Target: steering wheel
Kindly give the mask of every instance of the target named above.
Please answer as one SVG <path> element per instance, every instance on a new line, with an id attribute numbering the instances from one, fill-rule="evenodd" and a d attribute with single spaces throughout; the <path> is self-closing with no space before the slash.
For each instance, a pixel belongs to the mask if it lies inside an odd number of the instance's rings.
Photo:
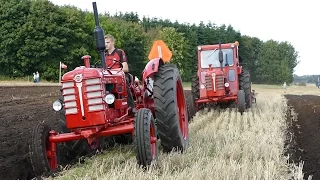
<path id="1" fill-rule="evenodd" d="M 106 68 L 110 70 L 111 70 L 113 66 L 117 63 L 119 63 L 121 67 L 120 70 L 124 69 L 123 68 L 123 67 L 122 63 L 118 60 L 113 59 L 114 63 L 109 67 Z"/>

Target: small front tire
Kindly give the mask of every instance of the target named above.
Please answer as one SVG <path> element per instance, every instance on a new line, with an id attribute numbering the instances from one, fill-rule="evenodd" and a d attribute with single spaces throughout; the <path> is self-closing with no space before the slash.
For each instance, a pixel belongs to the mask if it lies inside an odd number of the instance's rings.
<path id="1" fill-rule="evenodd" d="M 151 111 L 146 108 L 142 108 L 137 111 L 136 116 L 134 122 L 134 144 L 136 151 L 136 157 L 138 165 L 144 167 L 142 168 L 146 168 L 152 165 L 156 164 L 158 154 L 157 137 L 157 131 L 154 118 Z"/>

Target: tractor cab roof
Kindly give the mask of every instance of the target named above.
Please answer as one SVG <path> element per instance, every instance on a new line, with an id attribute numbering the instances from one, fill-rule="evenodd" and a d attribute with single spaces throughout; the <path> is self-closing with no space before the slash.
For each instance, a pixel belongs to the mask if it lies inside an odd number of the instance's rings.
<path id="1" fill-rule="evenodd" d="M 217 48 L 218 50 L 219 48 L 219 44 L 215 44 L 211 45 L 199 45 L 198 48 L 199 51 L 204 50 L 213 50 Z M 235 43 L 229 43 L 221 44 L 221 48 L 223 49 L 232 48 L 238 46 L 239 46 L 239 42 L 237 41 L 233 42 Z"/>

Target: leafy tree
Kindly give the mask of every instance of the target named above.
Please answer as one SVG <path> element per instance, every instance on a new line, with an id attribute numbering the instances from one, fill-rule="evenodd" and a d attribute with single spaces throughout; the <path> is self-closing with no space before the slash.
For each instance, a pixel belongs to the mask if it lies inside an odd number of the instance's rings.
<path id="1" fill-rule="evenodd" d="M 154 40 L 162 38 L 173 52 L 172 63 L 177 64 L 184 81 L 190 81 L 191 76 L 197 71 L 197 46 L 205 44 L 229 43 L 236 41 L 240 41 L 239 54 L 243 60 L 242 65 L 250 71 L 253 82 L 275 84 L 286 82 L 292 82 L 294 70 L 298 63 L 298 53 L 289 42 L 280 42 L 273 40 L 263 42 L 259 38 L 242 35 L 231 26 L 223 24 L 219 26 L 212 22 L 206 24 L 201 21 L 198 25 L 185 23 L 172 22 L 167 19 L 144 17 L 140 19 L 137 13 L 129 12 L 124 13 L 120 12 L 114 15 L 107 13 L 99 14 L 100 22 L 106 34 L 112 34 L 116 39 L 116 46 L 125 50 L 129 63 L 129 67 L 132 73 L 140 77 L 147 60 L 150 49 Z M 1 5 L 0 12 L 0 20 L 1 24 L 0 31 L 0 75 L 12 76 L 23 76 L 32 74 L 32 72 L 39 71 L 46 80 L 57 80 L 59 60 L 68 65 L 68 71 L 83 64 L 81 57 L 86 54 L 92 55 L 91 64 L 99 64 L 100 60 L 96 50 L 93 33 L 95 25 L 93 13 L 81 10 L 72 6 L 57 6 L 46 0 L 16 0 L 8 1 L 0 0 Z"/>
<path id="2" fill-rule="evenodd" d="M 24 39 L 22 39 L 17 35 L 21 32 L 21 27 L 27 22 L 27 18 L 30 12 L 31 3 L 28 1 L 13 0 L 11 1 L 1 0 L 0 16 L 0 50 L 1 48 L 0 55 L 0 74 L 10 76 L 21 76 L 25 74 L 31 72 L 25 72 L 25 70 L 18 65 L 20 61 L 17 55 L 17 51 L 18 51 L 22 43 L 24 43 Z"/>

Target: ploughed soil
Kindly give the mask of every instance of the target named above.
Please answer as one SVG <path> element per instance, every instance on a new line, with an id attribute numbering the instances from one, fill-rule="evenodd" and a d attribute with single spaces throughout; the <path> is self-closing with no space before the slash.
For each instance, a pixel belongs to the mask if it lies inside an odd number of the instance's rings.
<path id="1" fill-rule="evenodd" d="M 320 96 L 304 95 L 287 95 L 285 96 L 288 100 L 288 105 L 292 107 L 294 112 L 297 113 L 297 121 L 292 121 L 292 114 L 288 118 L 288 124 L 292 124 L 291 125 L 288 131 L 294 134 L 293 142 L 290 144 L 294 146 L 288 151 L 292 154 L 291 160 L 297 163 L 304 160 L 303 173 L 305 174 L 304 179 L 307 179 L 310 174 L 313 179 L 320 179 Z"/>
<path id="2" fill-rule="evenodd" d="M 0 144 L 1 142 L 0 151 L 0 179 L 4 180 L 8 179 L 32 179 L 34 176 L 32 172 L 29 155 L 29 146 L 31 139 L 31 133 L 34 126 L 43 121 L 53 128 L 57 128 L 58 116 L 52 109 L 52 104 L 59 94 L 59 87 L 49 86 L 51 87 L 35 86 L 28 86 L 22 87 L 0 87 Z"/>
<path id="3" fill-rule="evenodd" d="M 48 125 L 53 129 L 58 129 L 58 120 L 59 116 L 52 108 L 52 103 L 60 96 L 60 87 L 56 86 L 18 86 L 14 87 L 0 86 L 0 145 L 0 180 L 14 180 L 18 179 L 22 180 L 34 178 L 29 155 L 29 147 L 31 140 L 31 134 L 33 129 L 38 123 L 43 122 Z"/>

